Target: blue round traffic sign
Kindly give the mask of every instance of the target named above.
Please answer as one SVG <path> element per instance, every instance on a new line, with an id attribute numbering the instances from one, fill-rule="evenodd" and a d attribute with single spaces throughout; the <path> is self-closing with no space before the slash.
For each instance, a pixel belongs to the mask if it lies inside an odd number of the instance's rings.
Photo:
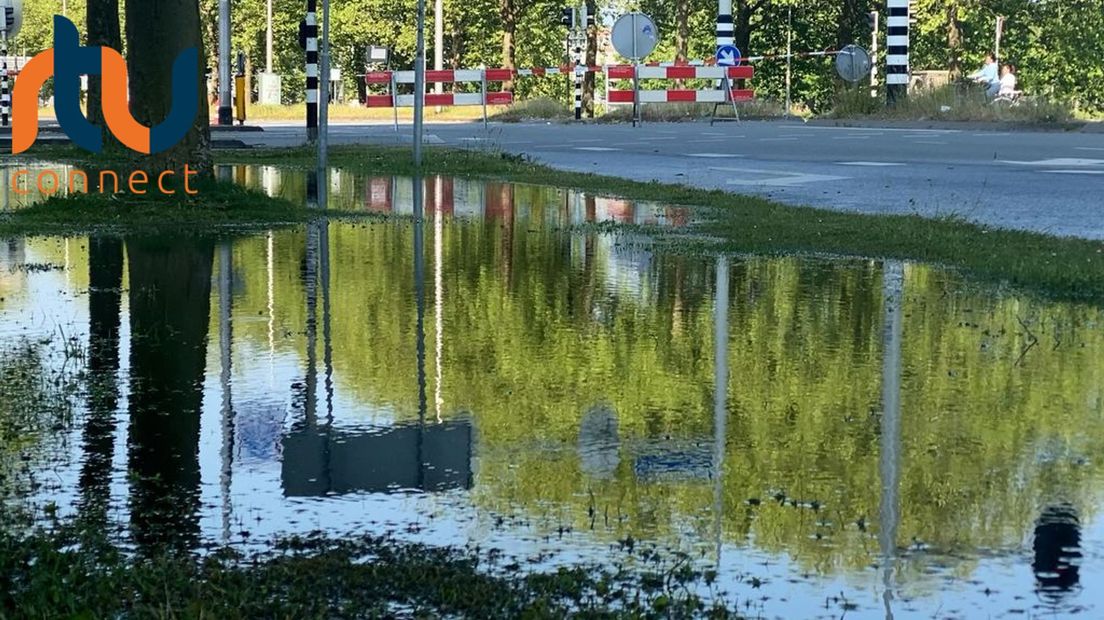
<path id="1" fill-rule="evenodd" d="M 717 66 L 739 66 L 741 63 L 742 55 L 739 49 L 733 45 L 722 45 L 717 47 L 716 60 Z"/>

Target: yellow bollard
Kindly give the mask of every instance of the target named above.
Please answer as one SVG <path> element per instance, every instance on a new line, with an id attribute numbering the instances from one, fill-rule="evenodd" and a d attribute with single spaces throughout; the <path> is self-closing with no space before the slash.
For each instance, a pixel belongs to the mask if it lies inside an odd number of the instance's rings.
<path id="1" fill-rule="evenodd" d="M 235 109 L 236 119 L 240 124 L 244 125 L 247 117 L 247 103 L 248 97 L 246 91 L 246 79 L 244 75 L 238 75 L 235 79 Z"/>

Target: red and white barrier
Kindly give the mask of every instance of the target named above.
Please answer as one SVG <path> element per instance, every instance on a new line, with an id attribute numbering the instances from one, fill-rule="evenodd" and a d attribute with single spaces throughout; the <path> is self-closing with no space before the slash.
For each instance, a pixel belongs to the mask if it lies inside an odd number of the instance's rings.
<path id="1" fill-rule="evenodd" d="M 751 80 L 754 76 L 754 68 L 749 66 L 730 67 L 686 65 L 658 66 L 643 66 L 611 66 L 606 68 L 608 104 L 661 103 L 732 103 L 752 100 L 755 96 L 755 90 L 746 88 L 736 89 L 731 87 L 731 80 Z M 691 79 L 720 80 L 724 82 L 724 89 L 652 89 L 618 90 L 609 87 L 610 82 L 618 79 L 633 80 L 638 85 L 640 80 L 687 80 Z"/>
<path id="2" fill-rule="evenodd" d="M 471 93 L 427 93 L 423 95 L 425 106 L 462 106 L 479 105 L 483 106 L 483 121 L 487 124 L 487 115 L 486 106 L 491 105 L 510 105 L 513 101 L 513 93 L 506 91 L 488 91 L 488 82 L 505 82 L 513 79 L 514 71 L 510 69 L 471 69 L 467 70 L 426 70 L 425 75 L 425 84 L 452 83 L 477 83 L 481 86 L 479 92 Z M 398 95 L 398 85 L 413 85 L 415 81 L 415 71 L 382 71 L 368 73 L 363 76 L 366 85 L 388 84 L 388 94 L 367 94 L 365 100 L 365 106 L 371 108 L 395 108 L 395 127 L 398 128 L 398 108 L 415 106 L 416 94 Z"/>

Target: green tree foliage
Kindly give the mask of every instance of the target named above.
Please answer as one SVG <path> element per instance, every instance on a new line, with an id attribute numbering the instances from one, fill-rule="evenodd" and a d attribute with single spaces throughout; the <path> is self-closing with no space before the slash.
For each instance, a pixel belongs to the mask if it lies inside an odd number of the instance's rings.
<path id="1" fill-rule="evenodd" d="M 1096 113 L 1104 109 L 1104 0 L 917 0 L 911 64 L 918 70 L 948 70 L 955 74 L 973 70 L 993 47 L 996 16 L 1007 18 L 1001 56 L 1019 66 L 1021 84 L 1030 93 L 1043 94 Z M 445 63 L 449 67 L 508 66 L 555 66 L 565 62 L 564 30 L 558 23 L 563 0 L 470 0 L 445 0 Z M 794 51 L 824 50 L 851 43 L 870 47 L 867 11 L 878 10 L 885 14 L 885 3 L 868 0 L 735 0 L 734 7 L 738 43 L 747 56 L 784 53 L 791 9 Z M 334 67 L 342 70 L 347 92 L 357 92 L 356 75 L 363 72 L 365 47 L 371 44 L 390 46 L 395 69 L 413 66 L 415 0 L 347 0 L 333 3 L 333 35 Z M 612 17 L 633 7 L 654 16 L 664 39 L 650 60 L 674 60 L 678 54 L 690 59 L 710 57 L 715 49 L 715 0 L 680 0 L 676 2 L 600 0 L 592 4 L 608 27 Z M 297 42 L 298 25 L 305 12 L 305 0 L 274 0 L 275 70 L 283 75 L 287 103 L 303 100 L 304 55 Z M 825 108 L 840 85 L 828 58 L 798 58 L 793 65 L 794 99 L 820 111 Z M 246 51 L 256 71 L 264 67 L 266 0 L 235 0 L 234 5 L 234 49 Z M 26 23 L 17 48 L 34 52 L 50 45 L 50 15 L 61 12 L 61 0 L 26 0 Z M 758 63 L 759 77 L 754 84 L 764 97 L 780 97 L 784 91 L 785 64 L 777 59 Z M 568 78 L 526 79 L 514 83 L 519 96 L 549 95 L 569 100 Z M 217 0 L 201 0 L 206 49 L 216 50 Z M 83 28 L 85 3 L 74 0 L 68 2 L 68 15 Z M 432 59 L 432 7 L 429 3 L 427 48 Z M 209 65 L 216 63 L 215 54 L 209 54 Z"/>

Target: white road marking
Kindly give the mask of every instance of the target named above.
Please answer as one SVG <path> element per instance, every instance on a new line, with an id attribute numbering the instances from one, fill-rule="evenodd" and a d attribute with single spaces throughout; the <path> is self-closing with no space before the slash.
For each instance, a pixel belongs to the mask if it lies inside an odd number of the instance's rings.
<path id="1" fill-rule="evenodd" d="M 586 151 L 597 152 L 604 152 L 615 151 L 622 150 L 617 148 L 603 147 L 574 147 L 574 150 Z"/>
<path id="2" fill-rule="evenodd" d="M 767 177 L 758 179 L 744 178 L 731 179 L 727 181 L 727 185 L 746 186 L 790 187 L 800 185 L 836 181 L 848 179 L 850 177 L 826 175 L 794 173 L 782 171 L 761 169 L 710 167 L 710 171 L 733 172 L 742 175 L 755 175 Z"/>
<path id="3" fill-rule="evenodd" d="M 1041 172 L 1056 174 L 1065 174 L 1088 175 L 1104 175 L 1104 170 L 1092 170 L 1082 169 L 1080 170 L 1045 170 Z"/>
<path id="4" fill-rule="evenodd" d="M 724 159 L 731 158 L 735 158 L 744 157 L 743 155 L 735 154 L 711 153 L 689 153 L 686 157 L 705 158 Z"/>
<path id="5" fill-rule="evenodd" d="M 940 145 L 945 145 L 949 143 L 942 141 L 922 140 L 918 140 L 914 143 L 917 144 Z"/>
<path id="6" fill-rule="evenodd" d="M 569 139 L 568 142 L 573 143 L 585 143 L 604 142 L 604 139 Z"/>
<path id="7" fill-rule="evenodd" d="M 759 141 L 771 142 L 790 141 L 798 141 L 800 138 L 792 137 L 782 137 L 778 138 L 760 138 Z"/>
<path id="8" fill-rule="evenodd" d="M 1089 167 L 1093 166 L 1104 165 L 1104 159 L 1070 158 L 1055 158 L 1051 159 L 1030 161 L 1006 160 L 1000 160 L 1000 163 L 1030 166 L 1053 167 Z"/>
<path id="9" fill-rule="evenodd" d="M 860 132 L 893 132 L 915 134 L 946 134 L 961 133 L 963 130 L 927 129 L 889 128 L 861 127 L 843 127 L 812 125 L 805 125 L 793 127 L 795 130 L 797 128 L 811 130 L 830 130 Z"/>
<path id="10" fill-rule="evenodd" d="M 903 163 L 889 162 L 858 161 L 851 161 L 849 162 L 837 162 L 838 165 L 868 167 L 890 167 L 903 166 Z"/>
<path id="11" fill-rule="evenodd" d="M 1104 151 L 1104 147 L 1076 147 L 1076 150 L 1089 151 Z"/>
<path id="12" fill-rule="evenodd" d="M 870 136 L 839 136 L 831 138 L 834 140 L 866 140 L 870 139 Z"/>

